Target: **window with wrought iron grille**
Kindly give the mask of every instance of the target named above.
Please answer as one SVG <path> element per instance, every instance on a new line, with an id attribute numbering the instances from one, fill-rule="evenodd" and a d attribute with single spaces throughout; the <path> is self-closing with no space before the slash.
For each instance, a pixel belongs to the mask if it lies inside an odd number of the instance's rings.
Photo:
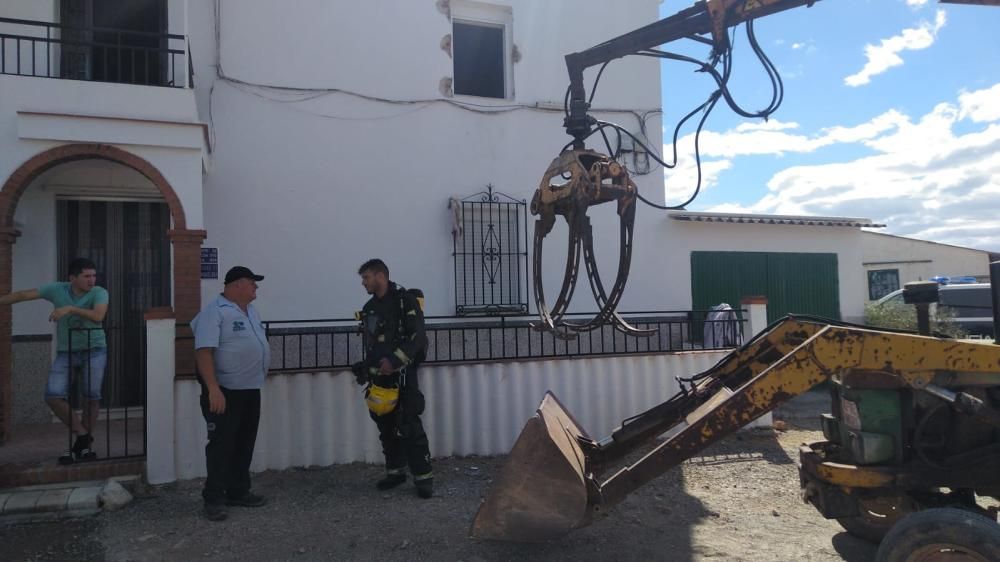
<path id="1" fill-rule="evenodd" d="M 462 0 L 453 0 L 450 5 L 452 18 L 452 50 L 454 79 L 453 86 L 454 94 L 503 99 L 513 97 L 511 58 L 512 40 L 512 12 L 510 7 Z"/>
<path id="2" fill-rule="evenodd" d="M 487 190 L 460 200 L 452 199 L 451 204 L 454 213 L 453 242 L 455 297 L 456 315 L 464 316 L 481 315 L 524 314 L 528 311 L 526 202 L 495 191 L 490 184 Z"/>

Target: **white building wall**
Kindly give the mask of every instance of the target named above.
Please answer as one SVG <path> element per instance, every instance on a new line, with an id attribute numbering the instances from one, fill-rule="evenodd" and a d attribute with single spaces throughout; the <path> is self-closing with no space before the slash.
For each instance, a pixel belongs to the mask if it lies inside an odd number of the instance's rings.
<path id="1" fill-rule="evenodd" d="M 355 272 L 359 264 L 371 257 L 384 257 L 398 282 L 426 289 L 428 315 L 454 314 L 452 243 L 447 198 L 471 195 L 492 183 L 498 191 L 529 200 L 549 162 L 569 139 L 563 131 L 561 106 L 567 80 L 563 55 L 656 20 L 658 1 L 647 0 L 621 11 L 600 2 L 499 2 L 512 9 L 513 35 L 521 60 L 513 65 L 515 92 L 513 100 L 442 96 L 441 80 L 452 75 L 450 56 L 441 48 L 442 39 L 451 32 L 451 22 L 434 1 L 392 1 L 372 3 L 310 1 L 289 10 L 283 5 L 257 2 L 252 10 L 225 0 L 221 1 L 221 65 L 225 75 L 241 81 L 302 88 L 339 89 L 381 98 L 416 102 L 392 104 L 334 92 L 291 94 L 217 80 L 204 52 L 212 52 L 216 36 L 204 29 L 213 24 L 214 10 L 210 4 L 191 6 L 192 38 L 199 106 L 205 111 L 210 101 L 215 150 L 205 184 L 206 247 L 219 247 L 220 271 L 241 263 L 265 275 L 258 305 L 268 318 L 348 317 L 366 298 Z M 630 59 L 609 66 L 594 106 L 645 110 L 659 107 L 659 66 L 657 61 Z M 484 114 L 450 105 L 449 100 L 495 107 L 540 104 L 553 110 L 520 108 L 502 113 Z M 658 171 L 638 179 L 646 193 L 662 193 L 662 176 Z M 603 113 L 635 131 L 639 125 L 630 113 Z M 617 249 L 617 226 L 609 222 L 598 226 Z M 219 281 L 203 282 L 203 300 L 219 291 Z M 601 34 L 582 33 L 601 20 Z M 660 131 L 659 121 L 649 120 L 649 131 Z"/>
<path id="2" fill-rule="evenodd" d="M 39 153 L 69 143 L 85 142 L 111 144 L 146 160 L 161 173 L 177 194 L 184 208 L 188 229 L 203 228 L 202 203 L 202 175 L 207 148 L 203 128 L 198 122 L 193 90 L 0 75 L 0 180 L 1 184 L 20 166 Z M 56 270 L 56 243 L 55 202 L 60 193 L 83 190 L 93 196 L 132 197 L 149 197 L 152 183 L 140 175 L 114 163 L 92 160 L 61 165 L 35 179 L 22 195 L 15 211 L 15 225 L 22 233 L 13 246 L 13 286 L 15 290 L 30 288 L 64 278 L 64 273 Z M 48 303 L 29 303 L 13 307 L 13 335 L 48 333 L 52 330 L 47 319 Z"/>
<path id="3" fill-rule="evenodd" d="M 50 192 L 37 189 L 30 189 L 22 196 L 15 214 L 15 225 L 21 232 L 21 236 L 13 246 L 13 271 L 12 284 L 13 290 L 31 289 L 63 278 L 56 270 L 57 254 L 55 226 L 56 207 L 54 195 Z M 44 301 L 33 301 L 12 306 L 12 335 L 54 334 L 54 324 L 47 320 L 53 306 Z"/>
<path id="4" fill-rule="evenodd" d="M 441 45 L 452 26 L 441 2 L 386 1 L 374 3 L 311 0 L 292 9 L 275 3 L 220 1 L 217 21 L 215 3 L 170 3 L 171 31 L 186 20 L 194 66 L 198 116 L 208 123 L 215 150 L 204 166 L 204 193 L 192 188 L 203 174 L 179 153 L 197 131 L 163 125 L 157 131 L 157 148 L 131 125 L 45 123 L 41 118 L 9 120 L 12 112 L 0 106 L 0 143 L 15 136 L 3 133 L 4 124 L 49 141 L 20 141 L 9 147 L 17 162 L 57 142 L 93 138 L 103 142 L 129 142 L 124 148 L 143 154 L 155 151 L 169 179 L 182 196 L 190 228 L 207 228 L 205 246 L 219 248 L 221 271 L 240 263 L 267 275 L 258 305 L 267 318 L 348 317 L 365 298 L 354 271 L 368 257 L 384 257 L 401 283 L 426 289 L 429 315 L 454 313 L 453 257 L 447 197 L 472 195 L 491 182 L 498 191 L 529 200 L 549 161 L 568 140 L 562 128 L 561 106 L 567 80 L 563 56 L 656 20 L 659 2 L 646 0 L 629 10 L 613 10 L 602 2 L 497 2 L 512 13 L 513 41 L 520 59 L 513 66 L 514 96 L 507 100 L 442 95 L 442 80 L 452 76 L 451 59 Z M 816 229 L 802 229 L 803 236 L 762 235 L 711 224 L 694 236 L 659 211 L 639 205 L 631 279 L 620 307 L 626 310 L 690 308 L 689 250 L 698 249 L 756 251 L 808 251 L 833 245 Z M 14 89 L 12 108 L 134 116 L 166 120 L 191 120 L 195 100 L 184 90 L 54 80 L 4 77 Z M 659 63 L 635 56 L 612 63 L 605 72 L 593 105 L 602 108 L 642 111 L 660 106 Z M 601 275 L 610 283 L 618 263 L 618 226 L 612 206 L 592 210 Z M 546 285 L 551 297 L 561 281 L 566 230 L 559 225 L 546 245 Z M 219 79 L 215 55 L 221 52 L 221 71 L 234 80 L 317 90 L 299 93 L 258 88 Z M 642 192 L 657 199 L 662 190 L 662 171 L 635 177 Z M 595 112 L 637 132 L 637 118 L 629 112 Z M 514 111 L 483 114 L 447 102 L 462 102 Z M 577 312 L 596 308 L 584 287 L 573 303 Z M 219 281 L 204 281 L 201 295 L 208 301 L 219 289 Z M 856 273 L 842 277 L 842 291 L 851 291 Z M 593 21 L 602 21 L 600 34 L 585 33 Z M 413 103 L 386 103 L 345 93 Z M 653 118 L 646 128 L 659 132 L 661 123 Z"/>
<path id="5" fill-rule="evenodd" d="M 72 142 L 87 142 L 112 144 L 147 160 L 156 167 L 175 190 L 184 205 L 189 228 L 202 228 L 201 195 L 202 153 L 206 150 L 203 129 L 198 122 L 193 92 L 182 89 L 0 75 L 0 137 L 0 178 L 6 179 L 21 165 L 32 157 L 48 149 Z"/>
<path id="6" fill-rule="evenodd" d="M 58 8 L 59 0 L 9 0 L 3 4 L 3 17 L 15 19 L 38 21 L 54 22 L 58 12 Z M 5 33 L 15 33 L 15 30 L 22 31 L 27 28 L 13 24 L 8 24 L 4 23 L 2 28 Z"/>
<path id="7" fill-rule="evenodd" d="M 862 237 L 864 270 L 866 287 L 864 297 L 867 301 L 867 271 L 893 269 L 898 269 L 900 286 L 911 281 L 927 280 L 937 275 L 952 276 L 976 276 L 983 279 L 989 279 L 989 252 L 985 251 L 872 232 L 863 232 Z"/>

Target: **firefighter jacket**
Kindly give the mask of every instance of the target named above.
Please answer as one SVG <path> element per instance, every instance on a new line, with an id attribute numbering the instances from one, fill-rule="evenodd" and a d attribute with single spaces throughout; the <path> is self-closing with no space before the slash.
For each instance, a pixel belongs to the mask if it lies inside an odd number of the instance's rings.
<path id="1" fill-rule="evenodd" d="M 373 295 L 365 305 L 360 313 L 360 319 L 364 333 L 365 355 L 365 364 L 371 377 L 378 375 L 380 359 L 388 358 L 397 374 L 401 368 L 413 365 L 423 359 L 426 338 L 423 313 L 416 297 L 391 281 L 386 294 L 381 298 Z M 416 380 L 406 382 L 416 385 Z"/>

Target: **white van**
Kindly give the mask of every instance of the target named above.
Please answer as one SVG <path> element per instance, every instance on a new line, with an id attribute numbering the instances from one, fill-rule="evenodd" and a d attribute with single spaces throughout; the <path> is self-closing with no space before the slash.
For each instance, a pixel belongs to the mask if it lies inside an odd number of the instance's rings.
<path id="1" fill-rule="evenodd" d="M 987 283 L 964 284 L 945 285 L 939 286 L 939 301 L 938 306 L 945 307 L 954 318 L 954 322 L 971 335 L 975 336 L 990 337 L 994 336 L 991 284 Z M 887 303 L 891 305 L 904 305 L 903 289 L 899 289 L 885 296 L 877 301 L 877 307 Z"/>

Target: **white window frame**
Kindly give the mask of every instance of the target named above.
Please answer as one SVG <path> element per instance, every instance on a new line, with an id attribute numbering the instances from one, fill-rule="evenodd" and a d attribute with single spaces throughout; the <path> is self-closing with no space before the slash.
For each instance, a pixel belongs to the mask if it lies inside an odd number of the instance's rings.
<path id="1" fill-rule="evenodd" d="M 514 98 L 513 68 L 512 56 L 513 46 L 513 36 L 512 27 L 513 19 L 512 8 L 508 6 L 463 0 L 452 0 L 450 5 L 453 30 L 455 23 L 493 27 L 502 27 L 504 40 L 503 51 L 504 85 L 504 100 L 510 100 Z M 502 99 L 455 93 L 455 97 L 466 97 L 478 100 Z M 454 63 L 452 71 L 454 76 Z M 456 48 L 452 43 L 452 49 Z"/>

